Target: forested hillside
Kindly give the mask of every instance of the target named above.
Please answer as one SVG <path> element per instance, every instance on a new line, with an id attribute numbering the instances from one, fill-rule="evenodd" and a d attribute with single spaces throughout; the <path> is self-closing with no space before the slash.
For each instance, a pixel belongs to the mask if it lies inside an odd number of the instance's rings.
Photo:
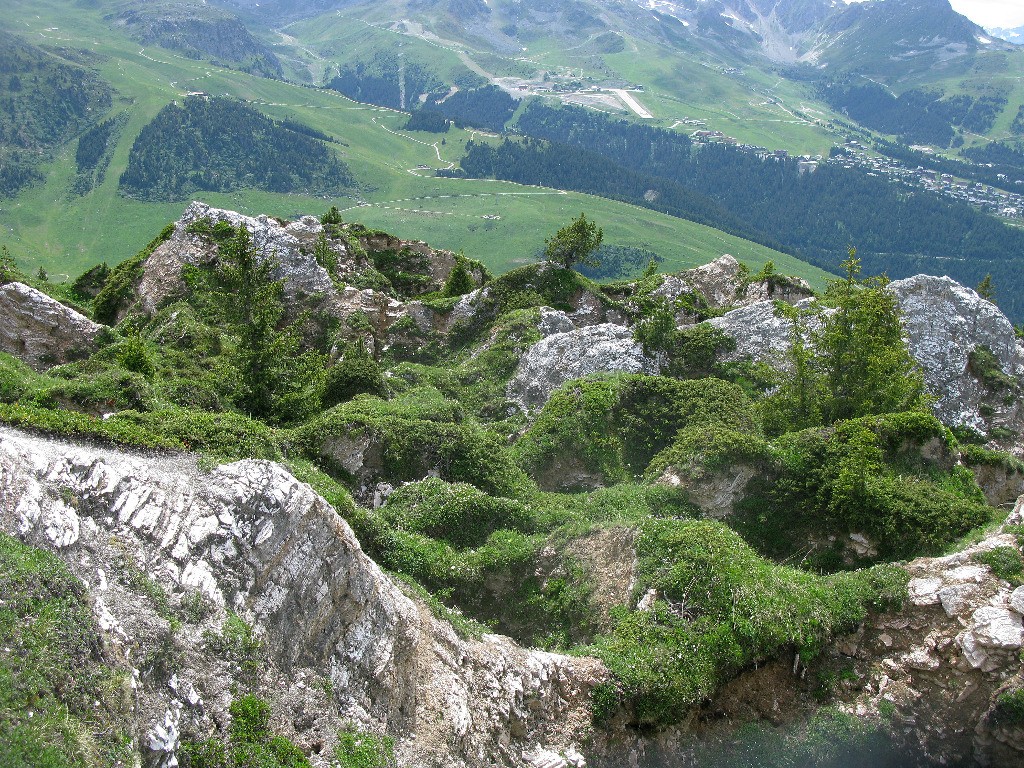
<path id="1" fill-rule="evenodd" d="M 1024 253 L 1024 232 L 965 204 L 858 170 L 823 163 L 812 173 L 801 173 L 797 160 L 766 157 L 715 143 L 693 151 L 690 138 L 673 132 L 611 119 L 571 107 L 556 109 L 530 104 L 515 124 L 521 132 L 550 141 L 508 139 L 498 146 L 472 141 L 461 163 L 461 172 L 472 177 L 489 177 L 576 190 L 618 199 L 697 221 L 793 254 L 827 269 L 835 269 L 849 245 L 855 245 L 870 268 L 899 278 L 921 271 L 945 273 L 968 284 L 978 284 L 987 273 L 1008 288 L 1017 285 L 1020 253 Z M 999 296 L 1004 310 L 1019 319 L 1024 305 L 1012 289 Z M 994 147 L 985 157 L 1017 162 L 1019 154 L 1008 148 L 999 155 Z"/>
<path id="2" fill-rule="evenodd" d="M 9 197 L 25 186 L 41 178 L 37 165 L 54 149 L 75 136 L 111 106 L 111 87 L 94 73 L 61 59 L 59 55 L 28 44 L 15 36 L 0 30 L 0 197 Z"/>
<path id="3" fill-rule="evenodd" d="M 182 105 L 170 104 L 143 130 L 133 145 L 127 169 L 120 179 L 121 190 L 133 198 L 152 201 L 183 200 L 196 191 L 228 191 L 246 187 L 276 192 L 302 192 L 310 194 L 335 194 L 353 183 L 347 168 L 321 140 L 277 122 L 238 101 L 223 98 L 189 97 Z"/>
<path id="4" fill-rule="evenodd" d="M 117 23 L 125 26 L 134 38 L 147 45 L 158 45 L 182 52 L 191 58 L 208 58 L 219 64 L 262 76 L 282 78 L 283 72 L 281 63 L 270 47 L 258 40 L 237 17 L 209 6 L 167 2 L 161 3 L 149 2 L 139 6 L 130 8 L 117 16 Z"/>

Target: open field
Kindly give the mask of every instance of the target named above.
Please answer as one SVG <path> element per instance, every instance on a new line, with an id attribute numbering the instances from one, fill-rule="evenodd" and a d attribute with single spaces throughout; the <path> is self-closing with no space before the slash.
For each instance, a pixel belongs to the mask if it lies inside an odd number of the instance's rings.
<path id="1" fill-rule="evenodd" d="M 350 165 L 359 186 L 346 198 L 330 199 L 249 191 L 201 194 L 196 197 L 218 206 L 287 217 L 322 212 L 333 204 L 346 211 L 345 217 L 407 237 L 428 240 L 433 246 L 462 250 L 500 272 L 531 259 L 543 246 L 543 239 L 583 210 L 604 227 L 608 244 L 644 246 L 666 258 L 666 269 L 678 269 L 705 262 L 727 251 L 756 267 L 771 258 L 781 270 L 798 274 L 821 286 L 826 273 L 785 255 L 700 225 L 621 203 L 573 193 L 524 187 L 504 182 L 435 178 L 432 171 L 458 161 L 468 139 L 491 140 L 470 131 L 454 130 L 443 136 L 403 132 L 404 114 L 356 103 L 335 93 L 251 76 L 156 48 L 146 49 L 103 24 L 100 13 L 52 0 L 13 0 L 4 26 L 36 44 L 83 49 L 95 54 L 98 70 L 118 91 L 110 114 L 127 113 L 129 118 L 102 184 L 81 198 L 69 194 L 74 174 L 74 143 L 63 148 L 62 155 L 45 167 L 46 182 L 0 204 L 0 238 L 23 266 L 34 271 L 40 265 L 56 277 L 77 275 L 98 261 L 115 263 L 136 252 L 167 223 L 177 218 L 188 202 L 152 203 L 126 199 L 116 189 L 134 138 L 162 107 L 192 90 L 245 99 L 273 117 L 296 119 L 337 138 L 339 155 Z"/>

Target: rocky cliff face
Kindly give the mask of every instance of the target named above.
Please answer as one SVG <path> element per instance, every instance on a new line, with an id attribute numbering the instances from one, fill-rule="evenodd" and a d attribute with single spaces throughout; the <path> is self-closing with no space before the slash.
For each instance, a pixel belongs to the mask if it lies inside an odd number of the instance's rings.
<path id="1" fill-rule="evenodd" d="M 245 460 L 203 472 L 192 456 L 151 456 L 65 444 L 4 429 L 0 433 L 0 528 L 34 545 L 55 550 L 90 588 L 93 608 L 106 639 L 131 666 L 146 667 L 138 649 L 171 648 L 172 663 L 161 675 L 136 669 L 138 736 L 148 748 L 147 763 L 169 765 L 182 740 L 225 728 L 233 679 L 264 692 L 298 743 L 323 760 L 343 718 L 398 735 L 401 764 L 429 766 L 522 765 L 523 751 L 565 752 L 584 741 L 590 726 L 589 691 L 605 674 L 599 662 L 524 649 L 497 635 L 465 640 L 403 591 L 363 554 L 350 528 L 324 500 L 275 463 Z M 253 623 L 266 648 L 268 665 L 244 675 L 210 651 L 209 633 L 222 623 L 230 609 Z M 172 610 L 198 592 L 214 608 L 196 631 L 174 631 L 154 605 L 131 588 L 141 578 L 158 584 Z"/>
<path id="2" fill-rule="evenodd" d="M 970 755 L 978 765 L 1017 765 L 1024 757 L 1024 729 L 1019 724 L 1007 725 L 1000 716 L 1000 694 L 1022 685 L 1021 651 L 1024 587 L 1014 587 L 1000 572 L 992 553 L 1015 551 L 1020 547 L 1016 536 L 1001 529 L 961 551 L 945 557 L 916 559 L 909 564 L 908 602 L 903 610 L 874 617 L 855 635 L 836 644 L 833 653 L 852 662 L 863 683 L 862 692 L 850 702 L 851 711 L 859 715 L 890 709 L 895 721 L 908 725 L 908 739 L 917 741 L 924 753 L 943 763 L 955 763 Z M 1024 502 L 1018 501 L 1006 525 L 1024 523 Z"/>
<path id="3" fill-rule="evenodd" d="M 936 398 L 933 408 L 937 416 L 949 426 L 967 426 L 986 433 L 999 426 L 1018 433 L 1024 424 L 1024 416 L 1012 387 L 1018 386 L 1024 370 L 1024 348 L 1016 337 L 1012 324 L 995 305 L 981 298 L 975 291 L 960 285 L 948 277 L 919 275 L 888 285 L 898 298 L 903 315 L 910 352 L 923 368 L 930 393 Z M 977 351 L 987 349 L 995 358 L 989 365 L 997 370 L 978 370 Z M 1004 375 L 1005 390 L 999 392 L 986 374 Z"/>
<path id="4" fill-rule="evenodd" d="M 934 399 L 933 410 L 939 419 L 950 427 L 968 427 L 985 434 L 1020 434 L 1024 419 L 1017 396 L 1024 373 L 1024 348 L 1016 337 L 1011 323 L 997 307 L 948 277 L 920 275 L 889 284 L 902 310 L 908 350 L 924 371 L 927 390 Z M 778 313 L 772 301 L 763 301 L 735 309 L 707 322 L 735 340 L 737 348 L 723 357 L 727 360 L 749 359 L 781 367 L 787 366 L 786 354 L 791 344 L 792 324 Z M 813 300 L 807 299 L 796 304 L 805 309 L 813 306 Z M 812 332 L 817 328 L 815 318 L 811 316 L 807 328 Z"/>
<path id="5" fill-rule="evenodd" d="M 14 282 L 0 286 L 0 351 L 14 355 L 38 370 L 86 356 L 95 349 L 95 340 L 102 327 L 79 313 L 35 289 L 21 283 Z"/>

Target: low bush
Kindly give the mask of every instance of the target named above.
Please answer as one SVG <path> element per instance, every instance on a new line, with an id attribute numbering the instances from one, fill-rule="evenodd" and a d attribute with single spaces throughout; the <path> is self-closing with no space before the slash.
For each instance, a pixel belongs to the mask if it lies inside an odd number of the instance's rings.
<path id="1" fill-rule="evenodd" d="M 642 474 L 655 455 L 670 445 L 682 429 L 723 428 L 756 435 L 757 427 L 749 397 L 736 385 L 716 379 L 681 381 L 664 377 L 629 374 L 625 375 L 600 375 L 566 383 L 554 393 L 527 432 L 513 449 L 523 468 L 534 475 L 559 459 L 570 457 L 587 470 L 598 474 L 608 483 L 620 482 Z"/>
<path id="2" fill-rule="evenodd" d="M 988 566 L 992 571 L 993 575 L 1000 579 L 1008 581 L 1014 586 L 1018 586 L 1024 583 L 1024 561 L 1019 550 L 1011 546 L 1000 546 L 973 555 L 973 559 L 977 562 Z"/>
<path id="3" fill-rule="evenodd" d="M 231 719 L 227 741 L 212 737 L 200 742 L 184 742 L 179 754 L 183 768 L 309 768 L 310 763 L 301 750 L 286 738 L 273 735 L 270 726 L 271 709 L 267 702 L 251 694 L 246 694 L 233 700 L 229 708 Z"/>
<path id="4" fill-rule="evenodd" d="M 322 402 L 325 409 L 346 401 L 359 394 L 368 394 L 386 397 L 388 393 L 388 387 L 381 366 L 370 355 L 363 344 L 358 342 L 349 346 L 339 361 L 327 370 L 324 382 Z"/>
<path id="5" fill-rule="evenodd" d="M 390 737 L 366 732 L 350 727 L 340 732 L 334 754 L 337 768 L 398 768 L 394 753 L 394 740 Z"/>
<path id="6" fill-rule="evenodd" d="M 948 431 L 930 414 L 913 412 L 869 417 L 840 422 L 830 428 L 818 428 L 785 434 L 771 443 L 772 461 L 748 496 L 738 504 L 734 525 L 761 551 L 781 560 L 807 549 L 808 540 L 854 532 L 864 533 L 877 543 L 879 559 L 896 559 L 941 552 L 945 546 L 990 519 L 992 512 L 969 470 L 954 464 L 953 440 Z M 841 566 L 844 554 L 837 550 L 817 550 L 806 560 L 807 565 L 831 570 Z"/>
<path id="7" fill-rule="evenodd" d="M 392 494 L 381 511 L 383 518 L 394 528 L 421 534 L 444 541 L 458 548 L 481 546 L 493 532 L 500 529 L 511 529 L 529 532 L 532 522 L 529 509 L 519 502 L 490 496 L 465 483 L 450 484 L 434 477 L 420 482 L 404 486 Z"/>
<path id="8" fill-rule="evenodd" d="M 460 406 L 434 391 L 414 391 L 388 402 L 365 395 L 331 409 L 318 418 L 292 432 L 296 444 L 310 459 L 330 463 L 330 441 L 337 438 L 368 439 L 380 457 L 379 476 L 390 481 L 420 480 L 433 470 L 446 481 L 471 483 L 485 492 L 500 496 L 514 497 L 528 487 L 527 476 L 510 460 L 506 445 L 495 435 L 474 422 L 465 420 Z"/>
<path id="9" fill-rule="evenodd" d="M 785 648 L 794 648 L 807 658 L 814 656 L 829 637 L 854 629 L 870 608 L 901 602 L 908 578 L 902 569 L 886 566 L 867 571 L 822 577 L 774 564 L 756 555 L 737 534 L 722 524 L 708 521 L 653 520 L 642 524 L 636 544 L 638 557 L 637 594 L 653 587 L 660 597 L 652 611 L 617 610 L 614 632 L 598 638 L 588 650 L 602 658 L 614 673 L 631 719 L 638 724 L 663 725 L 678 722 L 745 666 L 776 656 Z"/>

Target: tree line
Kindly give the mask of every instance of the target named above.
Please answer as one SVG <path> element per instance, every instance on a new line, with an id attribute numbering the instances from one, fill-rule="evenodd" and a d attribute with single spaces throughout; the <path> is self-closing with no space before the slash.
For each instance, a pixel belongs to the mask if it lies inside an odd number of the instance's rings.
<path id="1" fill-rule="evenodd" d="M 694 151 L 687 137 L 656 129 L 588 115 L 574 126 L 577 110 L 536 109 L 530 105 L 519 128 L 542 131 L 561 140 L 507 139 L 498 145 L 470 142 L 457 174 L 558 187 L 625 201 L 706 224 L 797 256 L 826 269 L 835 270 L 848 245 L 856 244 L 867 269 L 900 277 L 920 271 L 941 272 L 972 285 L 989 272 L 1001 288 L 1002 307 L 1012 315 L 1024 310 L 1012 296 L 1020 282 L 1019 254 L 1024 253 L 1024 233 L 960 201 L 955 201 L 856 169 L 821 164 L 814 173 L 801 173 L 797 160 L 768 158 L 716 143 Z M 621 163 L 620 157 L 630 158 L 632 165 Z"/>
<path id="2" fill-rule="evenodd" d="M 335 194 L 354 183 L 348 169 L 323 141 L 279 123 L 241 102 L 225 98 L 192 97 L 185 100 L 183 106 L 173 103 L 164 108 L 140 133 L 131 150 L 128 165 L 120 180 L 121 190 L 130 197 L 152 201 L 182 200 L 197 191 L 229 191 L 244 187 L 284 193 Z"/>

